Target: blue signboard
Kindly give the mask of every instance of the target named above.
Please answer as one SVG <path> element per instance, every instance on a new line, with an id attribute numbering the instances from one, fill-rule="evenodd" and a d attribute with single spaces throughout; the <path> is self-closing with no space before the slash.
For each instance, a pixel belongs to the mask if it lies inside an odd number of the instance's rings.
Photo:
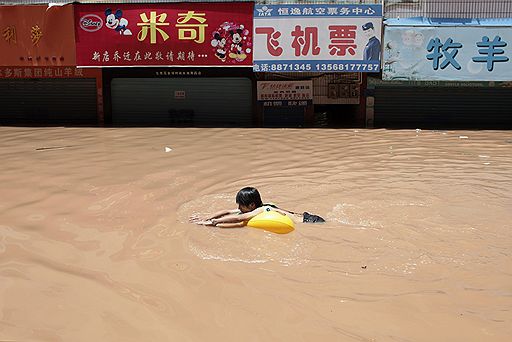
<path id="1" fill-rule="evenodd" d="M 512 20 L 476 20 L 457 21 L 457 23 L 435 22 L 429 19 L 415 20 L 402 20 L 386 21 L 384 38 L 383 79 L 388 80 L 429 80 L 502 81 L 512 80 Z"/>

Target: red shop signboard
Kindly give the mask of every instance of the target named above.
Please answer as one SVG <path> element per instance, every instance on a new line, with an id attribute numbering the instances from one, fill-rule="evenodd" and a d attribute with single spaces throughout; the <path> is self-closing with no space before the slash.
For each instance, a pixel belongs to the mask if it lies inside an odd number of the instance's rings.
<path id="1" fill-rule="evenodd" d="M 253 60 L 252 34 L 253 28 L 253 3 L 245 2 L 236 2 L 232 3 L 191 3 L 94 5 L 80 4 L 75 5 L 76 57 L 78 66 L 173 66 L 252 66 Z"/>

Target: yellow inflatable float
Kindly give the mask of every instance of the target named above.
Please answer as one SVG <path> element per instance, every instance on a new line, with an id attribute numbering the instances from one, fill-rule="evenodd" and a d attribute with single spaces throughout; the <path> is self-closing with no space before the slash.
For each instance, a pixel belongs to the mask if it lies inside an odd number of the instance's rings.
<path id="1" fill-rule="evenodd" d="M 287 216 L 282 214 L 275 211 L 265 211 L 250 219 L 247 223 L 247 226 L 255 228 L 261 229 L 279 234 L 285 234 L 290 232 L 294 230 L 294 222 Z"/>

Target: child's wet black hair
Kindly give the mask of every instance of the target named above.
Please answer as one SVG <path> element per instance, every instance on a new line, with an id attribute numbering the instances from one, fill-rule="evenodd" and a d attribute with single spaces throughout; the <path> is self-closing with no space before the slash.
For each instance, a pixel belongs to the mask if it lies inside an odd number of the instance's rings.
<path id="1" fill-rule="evenodd" d="M 260 194 L 259 193 L 257 189 L 253 187 L 245 187 L 238 192 L 236 196 L 236 203 L 241 205 L 248 206 L 252 203 L 254 203 L 256 207 L 260 207 L 263 205 Z"/>

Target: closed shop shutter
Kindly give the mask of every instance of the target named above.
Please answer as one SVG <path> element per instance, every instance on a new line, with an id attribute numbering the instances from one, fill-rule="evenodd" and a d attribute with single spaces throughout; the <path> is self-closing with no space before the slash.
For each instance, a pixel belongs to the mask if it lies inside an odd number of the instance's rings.
<path id="1" fill-rule="evenodd" d="M 282 107 L 264 107 L 263 124 L 264 127 L 300 127 L 304 126 L 305 111 L 305 107 L 289 106 Z"/>
<path id="2" fill-rule="evenodd" d="M 96 80 L 85 78 L 83 79 L 6 79 L 0 80 L 0 124 L 31 124 L 54 125 L 98 125 L 97 112 Z"/>
<path id="3" fill-rule="evenodd" d="M 168 126 L 252 126 L 252 82 L 249 78 L 209 77 L 207 78 L 114 78 L 111 85 L 112 97 L 112 120 L 114 125 L 145 125 Z"/>
<path id="4" fill-rule="evenodd" d="M 456 88 L 440 87 L 434 88 L 408 87 L 375 87 L 374 127 L 445 128 L 486 128 L 503 129 L 512 127 L 512 88 Z"/>

